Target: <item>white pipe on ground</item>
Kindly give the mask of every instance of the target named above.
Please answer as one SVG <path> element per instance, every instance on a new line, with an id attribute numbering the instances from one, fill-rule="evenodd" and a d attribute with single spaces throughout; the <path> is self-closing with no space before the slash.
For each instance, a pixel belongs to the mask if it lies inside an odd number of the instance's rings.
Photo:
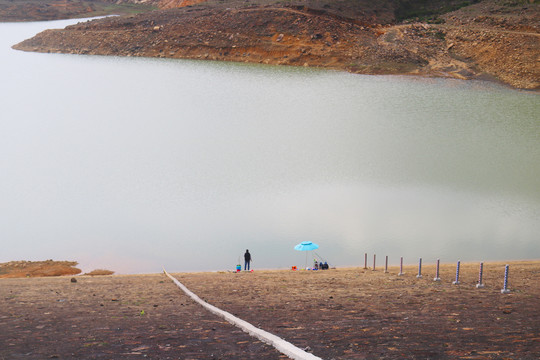
<path id="1" fill-rule="evenodd" d="M 229 313 L 209 304 L 200 298 L 167 272 L 164 268 L 163 270 L 165 275 L 166 275 L 182 290 L 193 300 L 198 303 L 211 312 L 223 318 L 230 323 L 240 328 L 245 332 L 274 347 L 279 351 L 290 358 L 296 360 L 322 360 L 322 359 L 299 348 L 277 336 L 268 332 L 258 328 L 247 322 Z"/>

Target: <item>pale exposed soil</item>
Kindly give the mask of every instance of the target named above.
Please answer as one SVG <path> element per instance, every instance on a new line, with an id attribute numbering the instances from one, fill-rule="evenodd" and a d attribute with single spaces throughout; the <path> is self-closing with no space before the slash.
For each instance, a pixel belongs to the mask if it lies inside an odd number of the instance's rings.
<path id="1" fill-rule="evenodd" d="M 44 261 L 13 261 L 5 263 L 0 263 L 0 278 L 38 277 L 52 276 L 73 275 L 81 273 L 81 270 L 75 267 L 79 263 L 71 261 L 59 261 L 48 260 Z"/>
<path id="2" fill-rule="evenodd" d="M 76 275 L 81 273 L 80 269 L 75 267 L 79 264 L 73 261 L 56 261 L 52 260 L 38 261 L 12 261 L 4 263 L 0 263 L 0 278 L 11 278 L 34 277 L 45 277 L 71 275 Z M 97 276 L 114 274 L 114 271 L 103 269 L 96 269 L 84 274 L 84 275 Z"/>

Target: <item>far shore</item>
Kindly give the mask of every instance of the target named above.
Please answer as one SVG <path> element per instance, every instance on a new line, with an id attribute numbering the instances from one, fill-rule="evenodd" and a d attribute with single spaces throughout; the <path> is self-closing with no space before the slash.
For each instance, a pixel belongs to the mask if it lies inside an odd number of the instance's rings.
<path id="1" fill-rule="evenodd" d="M 400 19 L 395 12 L 379 3 L 341 2 L 338 9 L 332 9 L 336 2 L 328 1 L 327 6 L 315 1 L 300 5 L 286 4 L 280 1 L 260 0 L 260 3 L 206 1 L 193 7 L 182 7 L 146 12 L 133 16 L 110 17 L 69 26 L 64 29 L 46 30 L 13 46 L 14 49 L 33 52 L 226 61 L 246 63 L 297 66 L 331 69 L 361 74 L 384 75 L 410 75 L 468 80 L 473 79 L 495 81 L 517 89 L 538 91 L 540 87 L 537 64 L 538 32 L 537 4 L 505 4 L 492 0 L 487 0 L 453 11 L 441 9 L 436 21 L 425 22 L 418 18 Z M 373 16 L 365 15 L 372 11 Z"/>

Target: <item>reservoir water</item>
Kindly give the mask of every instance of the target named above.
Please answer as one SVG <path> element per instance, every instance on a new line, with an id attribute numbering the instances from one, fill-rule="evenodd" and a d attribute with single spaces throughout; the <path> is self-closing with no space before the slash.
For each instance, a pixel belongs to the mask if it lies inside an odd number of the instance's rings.
<path id="1" fill-rule="evenodd" d="M 163 265 L 170 271 L 232 270 L 246 248 L 253 254 L 254 268 L 285 268 L 304 265 L 305 255 L 292 249 L 296 243 L 308 240 L 319 244 L 318 254 L 337 267 L 363 265 L 364 253 L 388 256 L 394 265 L 402 255 L 406 263 L 427 262 L 540 259 L 540 99 L 537 94 L 510 89 L 493 83 L 408 77 L 366 76 L 311 69 L 197 61 L 26 53 L 10 49 L 12 45 L 46 28 L 64 27 L 73 21 L 0 24 L 1 92 L 0 105 L 0 262 L 15 260 L 78 260 L 84 272 L 103 267 L 121 273 L 160 272 Z"/>

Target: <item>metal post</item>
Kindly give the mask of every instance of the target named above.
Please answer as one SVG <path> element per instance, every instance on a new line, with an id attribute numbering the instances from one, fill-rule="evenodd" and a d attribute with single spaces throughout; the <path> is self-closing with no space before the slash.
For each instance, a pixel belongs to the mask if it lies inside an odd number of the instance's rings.
<path id="1" fill-rule="evenodd" d="M 367 269 L 367 255 L 369 254 L 365 253 L 365 262 L 364 269 Z"/>
<path id="2" fill-rule="evenodd" d="M 388 273 L 388 256 L 386 256 L 385 261 L 385 268 L 384 272 L 387 273 Z"/>
<path id="3" fill-rule="evenodd" d="M 418 275 L 415 277 L 419 278 L 422 278 L 421 272 L 422 262 L 422 258 L 419 259 Z"/>
<path id="4" fill-rule="evenodd" d="M 504 286 L 502 290 L 501 288 L 501 292 L 502 294 L 506 294 L 510 293 L 510 290 L 508 288 L 508 279 L 509 265 L 506 265 L 505 268 L 504 282 Z"/>
<path id="5" fill-rule="evenodd" d="M 477 283 L 476 288 L 484 288 L 483 279 L 483 262 L 480 263 L 479 277 L 478 284 Z"/>
<path id="6" fill-rule="evenodd" d="M 376 254 L 374 254 L 373 257 L 373 267 L 372 271 L 375 271 L 376 258 Z"/>
<path id="7" fill-rule="evenodd" d="M 441 259 L 437 259 L 436 272 L 436 278 L 435 276 L 434 281 L 441 281 L 441 280 L 439 276 L 440 260 Z"/>
<path id="8" fill-rule="evenodd" d="M 454 280 L 452 284 L 457 285 L 459 285 L 460 284 L 459 279 L 460 263 L 460 261 L 458 261 L 457 264 L 456 273 L 456 277 L 455 282 Z"/>
<path id="9" fill-rule="evenodd" d="M 398 275 L 398 276 L 402 276 L 404 274 L 403 271 L 403 257 L 401 257 L 400 260 L 400 271 Z"/>

